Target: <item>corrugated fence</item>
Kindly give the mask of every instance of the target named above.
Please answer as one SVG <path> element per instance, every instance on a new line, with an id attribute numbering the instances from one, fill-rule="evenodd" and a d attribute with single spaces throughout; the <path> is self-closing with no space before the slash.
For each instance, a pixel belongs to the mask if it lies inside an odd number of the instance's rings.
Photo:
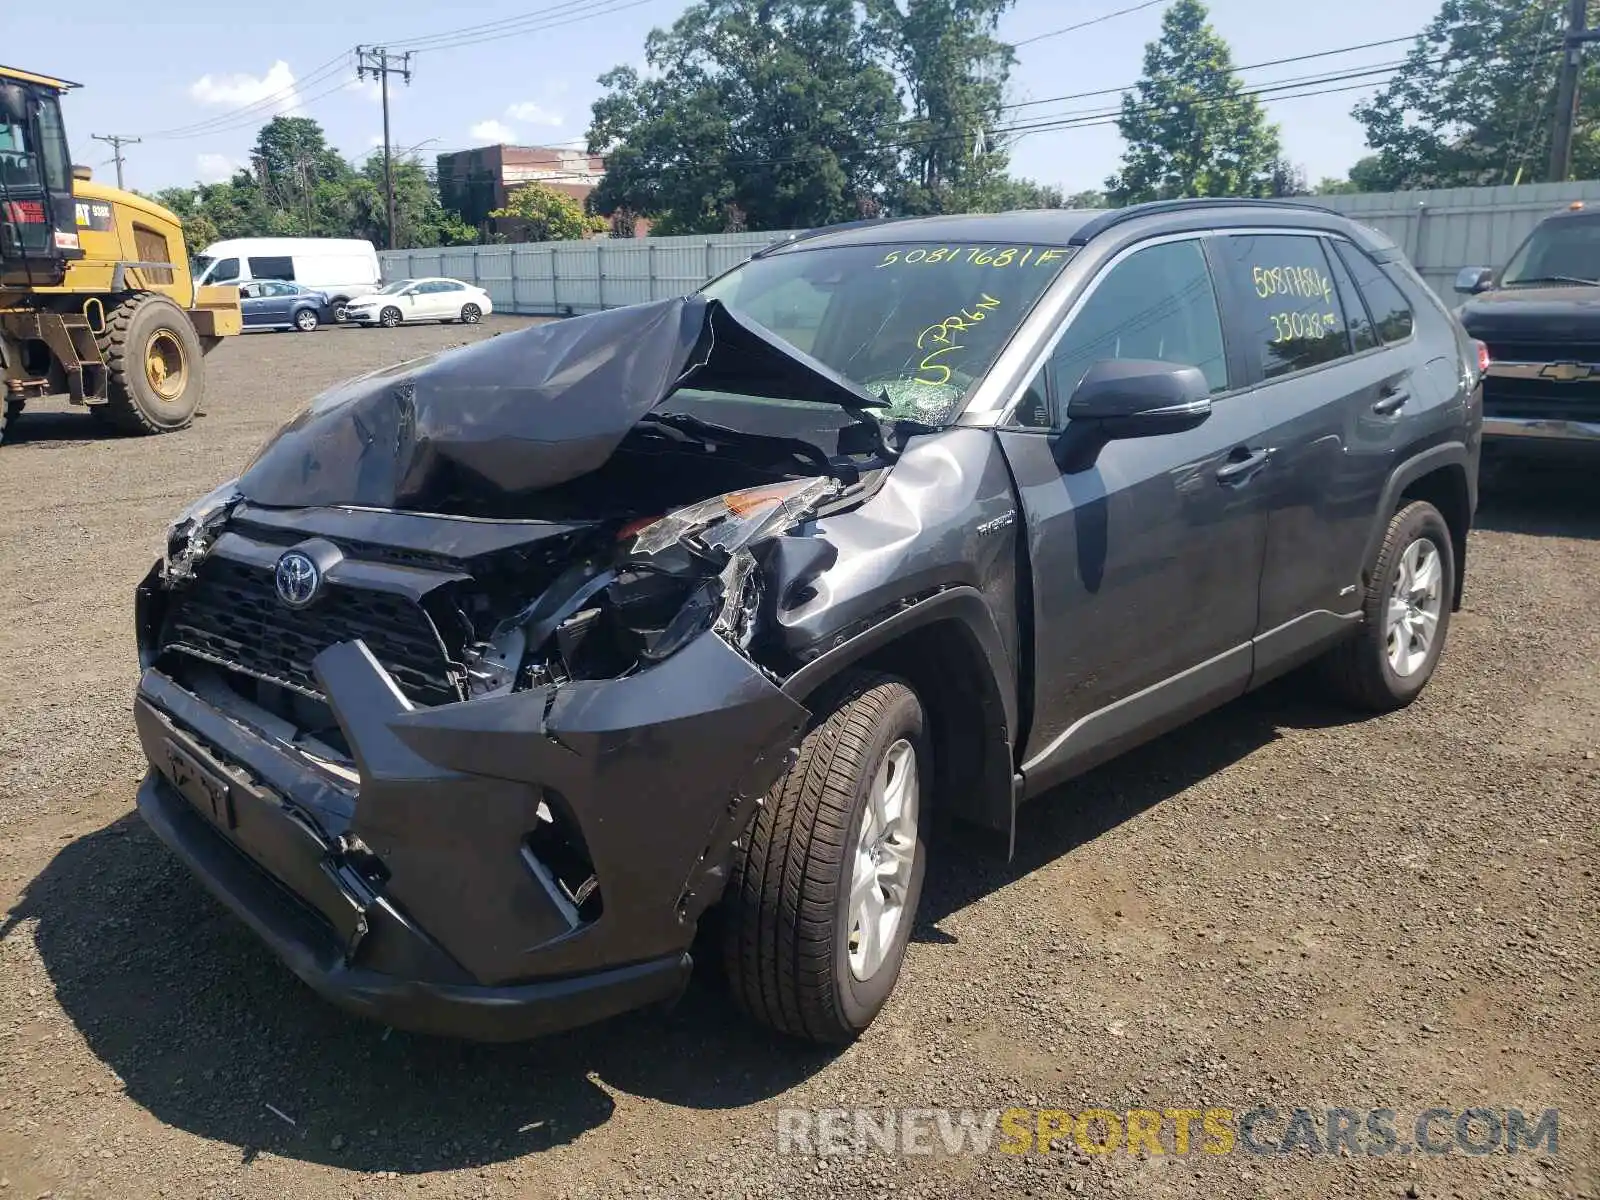
<path id="1" fill-rule="evenodd" d="M 386 280 L 439 274 L 475 283 L 488 290 L 498 311 L 527 314 L 574 314 L 686 294 L 762 247 L 788 235 L 786 231 L 771 232 L 555 242 L 383 252 L 380 256 Z M 1316 197 L 1309 200 L 1382 230 L 1397 242 L 1430 285 L 1452 304 L 1454 275 L 1464 266 L 1500 266 L 1539 220 L 1575 201 L 1600 202 L 1600 181 L 1434 190 Z"/>

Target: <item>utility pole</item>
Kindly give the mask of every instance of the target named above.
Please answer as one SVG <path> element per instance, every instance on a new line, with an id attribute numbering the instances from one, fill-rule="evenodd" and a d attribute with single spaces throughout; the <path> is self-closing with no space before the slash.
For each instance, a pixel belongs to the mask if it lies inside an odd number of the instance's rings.
<path id="1" fill-rule="evenodd" d="M 393 149 L 390 136 L 388 80 L 390 74 L 400 74 L 408 86 L 411 78 L 410 51 L 391 59 L 386 47 L 369 47 L 358 45 L 356 49 L 358 78 L 364 79 L 369 75 L 380 80 L 383 116 L 384 161 L 388 249 L 396 249 L 396 224 L 393 176 Z"/>
<path id="2" fill-rule="evenodd" d="M 117 187 L 123 190 L 123 170 L 124 158 L 122 147 L 127 144 L 139 144 L 142 138 L 117 135 L 91 135 L 92 140 L 98 140 L 108 143 L 113 147 L 116 170 Z"/>
<path id="3" fill-rule="evenodd" d="M 1586 37 L 1587 0 L 1569 0 L 1567 26 L 1562 47 L 1563 60 L 1559 77 L 1550 157 L 1549 178 L 1550 182 L 1564 182 L 1570 173 L 1572 139 L 1579 103 L 1579 86 L 1584 42 L 1591 39 Z"/>

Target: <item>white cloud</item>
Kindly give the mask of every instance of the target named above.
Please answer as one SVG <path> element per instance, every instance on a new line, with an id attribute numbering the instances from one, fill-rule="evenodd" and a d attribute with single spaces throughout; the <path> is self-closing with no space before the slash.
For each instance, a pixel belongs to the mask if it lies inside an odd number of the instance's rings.
<path id="1" fill-rule="evenodd" d="M 228 180 L 245 164 L 226 155 L 217 153 L 201 153 L 196 156 L 195 168 L 198 180 L 203 183 L 220 183 Z"/>
<path id="2" fill-rule="evenodd" d="M 376 133 L 369 136 L 368 141 L 368 145 L 373 148 L 381 148 L 385 142 L 382 133 Z"/>
<path id="3" fill-rule="evenodd" d="M 381 99 L 381 88 L 379 83 L 376 79 L 366 78 L 367 79 L 357 78 L 349 81 L 345 86 L 345 90 L 356 94 L 373 103 L 379 103 Z"/>
<path id="4" fill-rule="evenodd" d="M 191 85 L 189 91 L 192 98 L 204 106 L 232 108 L 261 104 L 265 112 L 276 113 L 288 112 L 300 107 L 295 77 L 285 61 L 277 60 L 261 78 L 245 73 L 213 76 L 207 73 Z"/>
<path id="5" fill-rule="evenodd" d="M 470 136 L 475 140 L 490 143 L 510 143 L 516 140 L 515 130 L 498 120 L 490 119 L 475 123 L 470 130 Z"/>
<path id="6" fill-rule="evenodd" d="M 560 114 L 549 111 L 537 103 L 530 101 L 511 104 L 506 111 L 506 117 L 528 124 L 555 127 L 560 127 L 564 122 Z"/>

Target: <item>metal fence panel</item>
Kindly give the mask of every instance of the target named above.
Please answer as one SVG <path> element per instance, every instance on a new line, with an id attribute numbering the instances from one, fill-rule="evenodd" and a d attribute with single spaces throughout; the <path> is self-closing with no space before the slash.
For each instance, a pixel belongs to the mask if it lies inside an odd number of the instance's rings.
<path id="1" fill-rule="evenodd" d="M 785 231 L 445 248 L 380 253 L 385 279 L 447 274 L 484 287 L 503 312 L 564 315 L 681 296 L 748 258 L 755 251 L 791 234 Z M 1381 230 L 1398 244 L 1426 281 L 1450 304 L 1457 302 L 1451 287 L 1456 273 L 1464 266 L 1500 266 L 1540 220 L 1574 202 L 1600 203 L 1600 180 L 1577 182 L 1314 197 L 1309 200 Z"/>

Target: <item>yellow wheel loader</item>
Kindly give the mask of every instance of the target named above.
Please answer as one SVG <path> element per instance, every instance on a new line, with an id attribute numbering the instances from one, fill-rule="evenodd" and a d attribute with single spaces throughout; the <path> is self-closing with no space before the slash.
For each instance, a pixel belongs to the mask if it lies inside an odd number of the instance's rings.
<path id="1" fill-rule="evenodd" d="M 0 65 L 0 393 L 0 438 L 30 399 L 62 393 L 114 427 L 132 433 L 159 433 L 185 428 L 192 420 L 204 395 L 204 355 L 225 336 L 241 332 L 241 315 L 236 288 L 194 286 L 180 221 L 173 213 L 135 194 L 95 183 L 86 169 L 72 167 L 59 99 L 74 83 Z"/>

